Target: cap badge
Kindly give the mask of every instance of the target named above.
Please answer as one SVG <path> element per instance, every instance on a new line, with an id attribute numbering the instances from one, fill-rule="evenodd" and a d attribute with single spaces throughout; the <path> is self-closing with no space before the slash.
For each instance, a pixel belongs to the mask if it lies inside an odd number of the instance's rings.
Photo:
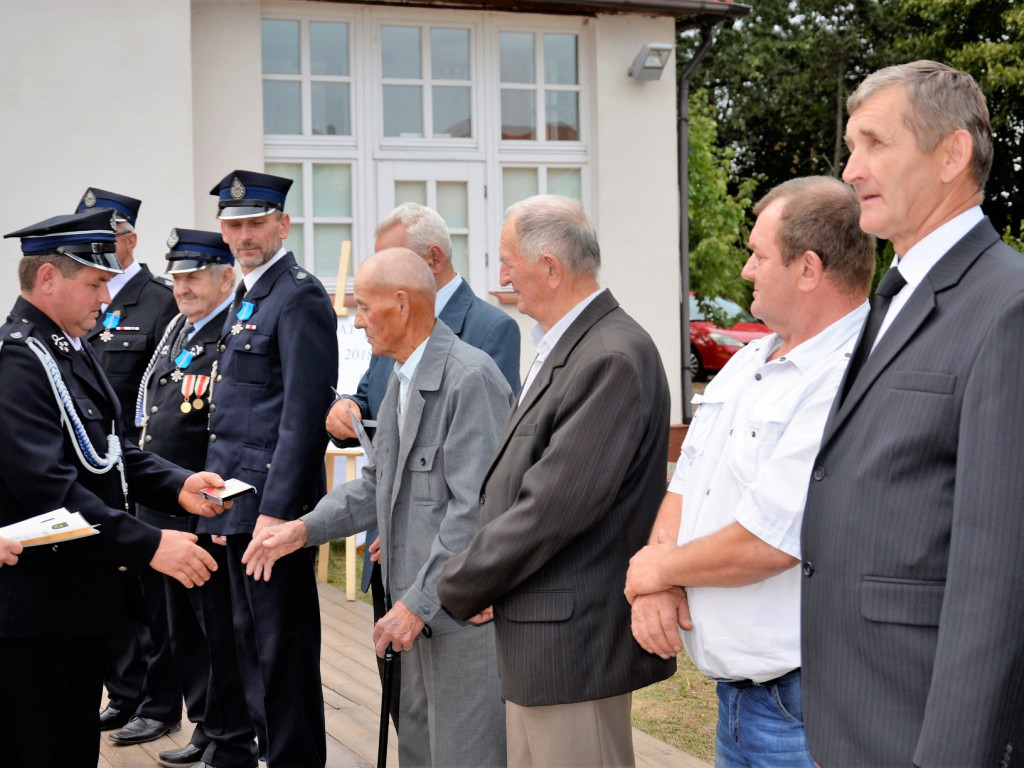
<path id="1" fill-rule="evenodd" d="M 23 337 L 23 333 L 20 331 L 15 331 L 10 334 L 10 338 L 15 339 L 20 339 Z"/>
<path id="2" fill-rule="evenodd" d="M 246 188 L 239 179 L 235 176 L 230 188 L 230 192 L 232 199 L 237 200 L 244 199 L 246 192 Z"/>
<path id="3" fill-rule="evenodd" d="M 179 243 L 179 236 L 176 229 L 172 229 L 166 243 L 167 247 L 172 248 Z"/>
<path id="4" fill-rule="evenodd" d="M 117 222 L 117 218 L 116 215 L 112 214 L 111 216 L 110 223 L 111 230 L 116 232 L 117 227 L 116 226 Z"/>
<path id="5" fill-rule="evenodd" d="M 96 205 L 97 199 L 93 191 L 94 190 L 89 189 L 86 194 L 83 200 L 85 207 L 92 207 Z"/>

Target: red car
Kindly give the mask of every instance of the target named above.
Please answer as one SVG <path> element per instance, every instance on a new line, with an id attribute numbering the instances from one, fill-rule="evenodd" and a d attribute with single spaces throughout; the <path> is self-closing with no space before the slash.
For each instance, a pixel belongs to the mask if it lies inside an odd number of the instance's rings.
<path id="1" fill-rule="evenodd" d="M 719 327 L 704 317 L 692 293 L 689 298 L 690 332 L 690 370 L 693 381 L 703 381 L 711 374 L 720 371 L 733 354 L 750 341 L 768 335 L 771 331 L 741 306 L 730 300 L 720 297 L 710 300 L 736 323 L 727 328 Z"/>

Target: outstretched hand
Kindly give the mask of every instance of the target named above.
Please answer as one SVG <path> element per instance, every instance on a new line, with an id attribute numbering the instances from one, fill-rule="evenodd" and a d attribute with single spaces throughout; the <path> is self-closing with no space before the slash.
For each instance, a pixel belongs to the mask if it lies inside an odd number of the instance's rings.
<path id="1" fill-rule="evenodd" d="M 302 520 L 281 522 L 269 516 L 261 515 L 258 519 L 250 542 L 242 558 L 242 563 L 246 565 L 246 574 L 258 580 L 270 581 L 273 564 L 281 558 L 305 546 L 308 536 L 305 524 Z"/>

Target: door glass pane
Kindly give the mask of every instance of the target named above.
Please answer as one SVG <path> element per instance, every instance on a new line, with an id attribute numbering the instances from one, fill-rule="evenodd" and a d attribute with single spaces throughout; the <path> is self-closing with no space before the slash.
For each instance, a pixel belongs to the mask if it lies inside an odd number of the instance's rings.
<path id="1" fill-rule="evenodd" d="M 316 223 L 314 230 L 314 260 L 313 271 L 322 279 L 336 277 L 339 267 L 340 248 L 342 241 L 347 240 L 351 241 L 351 225 L 345 224 L 330 224 Z"/>
<path id="2" fill-rule="evenodd" d="M 530 33 L 515 33 L 505 32 L 499 34 L 500 79 L 504 83 L 535 83 L 534 35 Z"/>
<path id="3" fill-rule="evenodd" d="M 582 202 L 582 185 L 580 168 L 547 168 L 547 193 L 561 195 Z"/>
<path id="4" fill-rule="evenodd" d="M 420 29 L 415 27 L 382 26 L 381 31 L 382 55 L 382 64 L 383 78 L 408 78 L 417 79 L 421 77 Z"/>
<path id="5" fill-rule="evenodd" d="M 469 279 L 468 235 L 462 234 L 454 234 L 451 236 L 452 244 L 452 255 L 451 259 L 454 269 L 462 275 L 464 279 Z"/>
<path id="6" fill-rule="evenodd" d="M 544 34 L 544 62 L 545 82 L 549 84 L 578 84 L 576 44 L 577 40 L 576 36 L 571 34 Z"/>
<path id="7" fill-rule="evenodd" d="M 427 186 L 425 181 L 395 181 L 395 206 L 408 202 L 413 202 L 422 205 L 427 205 Z"/>
<path id="8" fill-rule="evenodd" d="M 384 136 L 415 137 L 423 137 L 423 124 L 421 86 L 394 86 L 384 85 L 383 90 L 383 118 Z"/>
<path id="9" fill-rule="evenodd" d="M 263 80 L 263 117 L 265 134 L 301 134 L 301 108 L 300 83 L 296 82 L 274 81 Z"/>
<path id="10" fill-rule="evenodd" d="M 347 76 L 349 72 L 348 29 L 348 23 L 310 22 L 309 28 L 310 36 L 310 70 L 312 75 L 324 75 Z"/>
<path id="11" fill-rule="evenodd" d="M 536 118 L 535 113 L 535 94 L 533 90 L 515 90 L 501 89 L 501 100 L 502 139 L 513 139 L 532 140 L 536 138 L 535 133 Z"/>
<path id="12" fill-rule="evenodd" d="M 321 82 L 311 82 L 312 111 L 312 131 L 314 135 L 351 135 L 349 99 L 349 83 Z"/>
<path id="13" fill-rule="evenodd" d="M 437 211 L 445 220 L 449 227 L 453 229 L 467 228 L 469 224 L 468 211 L 468 197 L 467 184 L 463 182 L 436 182 Z"/>
<path id="14" fill-rule="evenodd" d="M 433 109 L 433 137 L 438 138 L 470 138 L 472 134 L 470 110 L 470 87 L 460 87 L 436 86 L 432 89 Z"/>
<path id="15" fill-rule="evenodd" d="M 299 22 L 282 20 L 262 20 L 261 44 L 262 56 L 262 71 L 266 74 L 299 74 Z"/>
<path id="16" fill-rule="evenodd" d="M 351 166 L 346 164 L 313 164 L 313 200 L 314 216 L 321 217 L 351 217 L 352 213 L 351 196 Z"/>
<path id="17" fill-rule="evenodd" d="M 303 198 L 302 166 L 298 163 L 265 163 L 265 173 L 292 179 L 293 183 L 287 195 L 285 205 L 285 212 L 294 217 L 300 217 L 304 216 Z M 296 237 L 295 226 L 292 226 L 292 233 L 289 238 L 289 243 Z"/>
<path id="18" fill-rule="evenodd" d="M 539 193 L 537 168 L 504 168 L 502 175 L 503 194 L 502 205 L 506 209 L 513 204 Z"/>
<path id="19" fill-rule="evenodd" d="M 575 141 L 579 140 L 578 92 L 569 91 L 546 91 L 545 96 L 546 122 L 546 135 L 548 140 Z"/>
<path id="20" fill-rule="evenodd" d="M 430 31 L 431 41 L 430 53 L 432 78 L 443 80 L 470 80 L 469 45 L 469 29 L 451 29 L 435 28 Z"/>

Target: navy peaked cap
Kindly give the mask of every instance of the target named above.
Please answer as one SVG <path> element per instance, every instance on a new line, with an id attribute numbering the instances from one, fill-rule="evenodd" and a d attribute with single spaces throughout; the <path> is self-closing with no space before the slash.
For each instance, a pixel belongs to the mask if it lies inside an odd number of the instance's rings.
<path id="1" fill-rule="evenodd" d="M 292 179 L 252 171 L 236 170 L 226 175 L 209 193 L 218 196 L 218 219 L 248 218 L 265 215 L 273 211 L 283 211 L 287 194 L 293 182 Z"/>
<path id="2" fill-rule="evenodd" d="M 118 220 L 126 221 L 134 227 L 141 202 L 140 200 L 90 186 L 83 195 L 77 206 L 76 213 L 80 213 L 97 208 L 109 208 L 114 210 Z"/>
<path id="3" fill-rule="evenodd" d="M 62 255 L 67 256 L 85 265 L 116 273 L 123 271 L 116 257 L 116 212 L 109 208 L 96 208 L 85 213 L 56 216 L 7 234 L 3 238 L 20 238 L 22 253 L 26 255 Z"/>
<path id="4" fill-rule="evenodd" d="M 235 260 L 227 244 L 223 240 L 220 232 L 175 228 L 171 232 L 167 242 L 169 250 L 167 254 L 168 265 L 167 274 L 177 274 L 197 271 L 216 264 L 233 265 Z"/>

